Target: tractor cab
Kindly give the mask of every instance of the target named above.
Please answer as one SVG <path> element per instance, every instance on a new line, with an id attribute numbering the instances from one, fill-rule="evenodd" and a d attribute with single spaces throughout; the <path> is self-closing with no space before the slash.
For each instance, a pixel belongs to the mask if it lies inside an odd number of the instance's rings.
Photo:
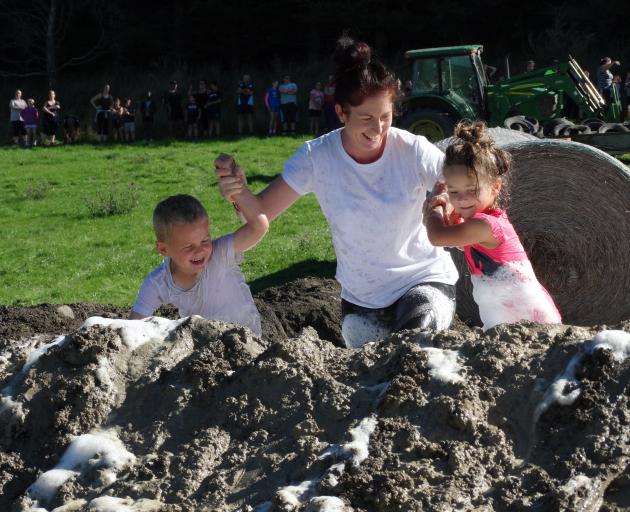
<path id="1" fill-rule="evenodd" d="M 487 83 L 484 66 L 481 60 L 482 46 L 478 45 L 459 46 L 406 51 L 405 57 L 412 61 L 412 79 L 413 87 L 411 95 L 405 98 L 403 105 L 404 115 L 402 123 L 409 131 L 426 136 L 430 140 L 435 141 L 451 135 L 455 123 L 458 119 L 465 118 L 475 119 L 485 117 L 484 93 Z"/>

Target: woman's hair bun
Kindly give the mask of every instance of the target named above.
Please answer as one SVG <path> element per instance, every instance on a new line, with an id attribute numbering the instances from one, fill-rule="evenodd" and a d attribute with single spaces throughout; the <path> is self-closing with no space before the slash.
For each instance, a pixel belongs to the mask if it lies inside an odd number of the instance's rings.
<path id="1" fill-rule="evenodd" d="M 351 69 L 368 66 L 372 59 L 372 50 L 369 45 L 363 42 L 356 42 L 351 37 L 343 35 L 337 42 L 334 57 L 338 72 L 342 72 Z"/>

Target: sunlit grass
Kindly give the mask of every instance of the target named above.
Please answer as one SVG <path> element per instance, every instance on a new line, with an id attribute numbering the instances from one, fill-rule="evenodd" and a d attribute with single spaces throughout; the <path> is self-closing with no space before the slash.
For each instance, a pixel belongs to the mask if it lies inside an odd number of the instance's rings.
<path id="1" fill-rule="evenodd" d="M 258 191 L 281 172 L 284 162 L 303 143 L 302 139 L 282 138 L 268 139 L 246 138 L 238 140 L 122 146 L 67 146 L 26 150 L 5 147 L 0 149 L 0 212 L 3 226 L 0 241 L 0 304 L 18 304 L 92 302 L 131 305 L 144 276 L 161 262 L 161 257 L 153 250 L 154 238 L 151 226 L 151 211 L 159 200 L 176 193 L 189 193 L 200 199 L 210 214 L 213 238 L 232 231 L 240 226 L 230 205 L 219 196 L 212 164 L 217 153 L 226 152 L 234 155 L 247 172 L 252 190 Z M 301 199 L 288 211 L 274 222 L 265 240 L 246 255 L 242 268 L 247 279 L 256 287 L 268 286 L 305 273 L 330 273 L 330 263 L 334 258 L 329 231 L 315 198 L 310 195 Z M 138 204 L 127 214 L 96 217 L 90 215 L 90 204 L 99 192 L 123 190 L 133 184 L 137 192 Z"/>

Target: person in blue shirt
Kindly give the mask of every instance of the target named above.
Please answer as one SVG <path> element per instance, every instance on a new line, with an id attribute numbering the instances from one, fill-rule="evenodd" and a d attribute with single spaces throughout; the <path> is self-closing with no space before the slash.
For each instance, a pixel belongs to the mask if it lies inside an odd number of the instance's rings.
<path id="1" fill-rule="evenodd" d="M 254 104 L 254 86 L 249 75 L 245 74 L 242 78 L 242 81 L 239 85 L 237 92 L 238 129 L 239 136 L 241 135 L 243 130 L 243 124 L 244 120 L 247 120 L 250 135 L 253 134 L 254 130 L 253 116 Z"/>
<path id="2" fill-rule="evenodd" d="M 278 87 L 279 83 L 278 80 L 273 80 L 270 87 L 266 91 L 264 101 L 265 101 L 265 105 L 269 113 L 269 126 L 268 133 L 270 137 L 276 134 L 280 109 L 280 95 Z"/>

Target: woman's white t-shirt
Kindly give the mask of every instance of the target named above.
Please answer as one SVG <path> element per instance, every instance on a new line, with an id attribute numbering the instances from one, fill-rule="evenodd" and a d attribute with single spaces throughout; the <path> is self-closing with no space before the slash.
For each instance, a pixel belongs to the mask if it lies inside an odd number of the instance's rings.
<path id="1" fill-rule="evenodd" d="M 368 164 L 359 164 L 348 155 L 341 142 L 342 128 L 305 143 L 287 162 L 282 173 L 283 180 L 299 194 L 315 193 L 331 230 L 337 261 L 336 277 L 342 287 L 341 298 L 360 306 L 370 308 L 380 308 L 389 306 L 415 285 L 425 282 L 456 283 L 458 274 L 449 254 L 442 249 L 431 245 L 422 222 L 422 206 L 426 193 L 442 175 L 443 153 L 423 137 L 393 127 L 388 130 L 385 149 L 382 156 L 375 162 Z"/>

